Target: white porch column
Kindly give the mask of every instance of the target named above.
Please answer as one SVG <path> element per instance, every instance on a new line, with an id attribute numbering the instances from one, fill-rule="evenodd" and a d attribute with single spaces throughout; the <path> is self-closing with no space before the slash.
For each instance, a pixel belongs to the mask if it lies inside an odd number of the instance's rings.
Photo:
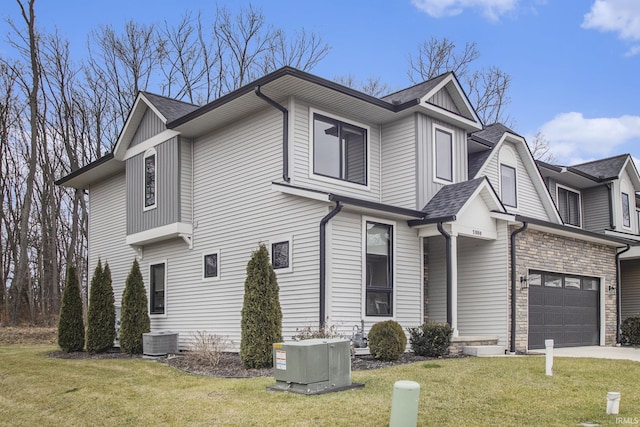
<path id="1" fill-rule="evenodd" d="M 450 299 L 451 305 L 451 326 L 453 330 L 453 337 L 459 337 L 459 332 L 457 326 L 457 317 L 458 309 L 457 305 L 458 297 L 457 293 L 458 291 L 458 277 L 457 248 L 457 234 L 452 233 L 450 239 L 450 254 L 449 254 L 451 265 L 451 295 Z"/>

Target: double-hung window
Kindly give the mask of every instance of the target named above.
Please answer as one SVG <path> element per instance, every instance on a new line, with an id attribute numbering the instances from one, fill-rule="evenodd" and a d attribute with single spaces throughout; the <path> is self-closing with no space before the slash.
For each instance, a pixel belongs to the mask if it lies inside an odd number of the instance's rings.
<path id="1" fill-rule="evenodd" d="M 435 163 L 434 167 L 435 173 L 435 180 L 447 183 L 453 182 L 453 133 L 444 129 L 436 127 L 434 131 L 434 159 Z"/>
<path id="2" fill-rule="evenodd" d="M 558 206 L 560 215 L 565 224 L 574 225 L 572 226 L 581 227 L 581 208 L 580 193 L 576 192 L 564 187 L 558 186 L 557 190 Z"/>
<path id="3" fill-rule="evenodd" d="M 366 221 L 366 276 L 365 296 L 366 316 L 392 316 L 393 310 L 393 225 L 376 222 Z"/>
<path id="4" fill-rule="evenodd" d="M 631 225 L 630 208 L 630 203 L 629 194 L 623 192 L 621 193 L 622 199 L 622 210 L 623 226 L 630 229 Z"/>
<path id="5" fill-rule="evenodd" d="M 367 186 L 367 161 L 368 155 L 367 130 L 361 127 L 353 125 L 315 113 L 313 117 L 313 174 L 329 177 Z"/>
<path id="6" fill-rule="evenodd" d="M 143 161 L 144 171 L 144 210 L 151 209 L 156 207 L 156 196 L 157 184 L 156 175 L 157 157 L 155 149 L 149 149 L 144 155 Z"/>
<path id="7" fill-rule="evenodd" d="M 165 314 L 165 304 L 166 270 L 166 263 L 150 264 L 150 314 Z"/>

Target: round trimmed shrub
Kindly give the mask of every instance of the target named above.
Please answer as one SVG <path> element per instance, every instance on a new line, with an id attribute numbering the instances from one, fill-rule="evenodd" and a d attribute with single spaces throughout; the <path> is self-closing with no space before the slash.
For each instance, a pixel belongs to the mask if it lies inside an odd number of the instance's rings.
<path id="1" fill-rule="evenodd" d="M 640 345 L 640 313 L 639 315 L 627 318 L 622 322 L 621 327 L 622 342 L 625 344 L 634 345 Z"/>
<path id="2" fill-rule="evenodd" d="M 407 329 L 410 335 L 410 344 L 413 352 L 417 355 L 428 357 L 441 357 L 447 354 L 450 345 L 452 333 L 452 328 L 448 323 L 428 322 L 419 327 Z"/>
<path id="3" fill-rule="evenodd" d="M 370 352 L 376 358 L 385 361 L 391 361 L 398 360 L 400 356 L 404 353 L 406 349 L 407 339 L 403 330 L 400 324 L 392 319 L 387 321 L 379 322 L 373 325 L 368 335 L 368 341 Z"/>

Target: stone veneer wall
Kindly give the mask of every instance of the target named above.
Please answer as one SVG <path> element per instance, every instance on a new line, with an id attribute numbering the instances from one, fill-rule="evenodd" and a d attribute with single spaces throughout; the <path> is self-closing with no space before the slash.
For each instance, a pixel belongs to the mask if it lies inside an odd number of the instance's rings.
<path id="1" fill-rule="evenodd" d="M 616 248 L 530 229 L 516 235 L 516 278 L 527 275 L 530 269 L 605 278 L 600 285 L 602 290 L 605 294 L 605 345 L 614 345 L 616 340 L 616 295 L 611 295 L 607 292 L 608 286 L 616 286 L 616 269 L 615 260 Z M 528 289 L 521 290 L 519 281 L 516 286 L 517 321 L 516 326 L 516 351 L 526 351 L 528 346 Z M 509 227 L 509 237 L 515 228 Z M 509 259 L 509 269 L 512 264 Z M 511 322 L 511 313 L 508 318 Z"/>

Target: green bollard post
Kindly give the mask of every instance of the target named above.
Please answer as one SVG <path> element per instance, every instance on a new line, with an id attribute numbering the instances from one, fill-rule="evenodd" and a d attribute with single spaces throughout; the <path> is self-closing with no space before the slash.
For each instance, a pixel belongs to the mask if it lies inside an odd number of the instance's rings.
<path id="1" fill-rule="evenodd" d="M 405 381 L 397 381 L 394 385 L 390 420 L 389 427 L 415 427 L 417 424 L 418 406 L 419 400 L 420 386 L 417 382 L 403 380 Z"/>

